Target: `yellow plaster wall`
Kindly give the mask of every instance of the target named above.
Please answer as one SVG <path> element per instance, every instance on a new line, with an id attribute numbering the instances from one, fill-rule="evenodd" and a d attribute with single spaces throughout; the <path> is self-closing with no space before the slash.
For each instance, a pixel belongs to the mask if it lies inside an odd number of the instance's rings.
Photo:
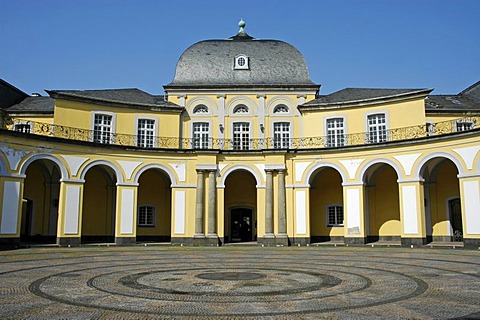
<path id="1" fill-rule="evenodd" d="M 40 168 L 37 165 L 33 164 L 27 168 L 26 173 L 27 176 L 24 182 L 24 199 L 32 200 L 33 204 L 32 221 L 27 221 L 25 210 L 22 214 L 22 231 L 26 230 L 26 224 L 30 224 L 30 235 L 43 235 L 48 233 L 48 229 L 44 231 L 44 226 L 45 220 L 48 220 L 48 214 L 50 208 L 50 204 L 45 202 L 46 193 L 45 182 L 45 178 Z M 47 228 L 48 226 L 48 221 L 47 222 Z M 33 224 L 29 223 L 33 222 Z"/>
<path id="2" fill-rule="evenodd" d="M 112 208 L 116 206 L 114 202 L 115 186 L 108 183 L 108 182 L 104 175 L 103 169 L 97 167 L 93 167 L 86 173 L 83 197 L 82 230 L 82 236 L 94 236 L 114 235 L 112 224 L 113 222 L 113 216 Z"/>
<path id="3" fill-rule="evenodd" d="M 436 182 L 430 185 L 430 195 L 432 204 L 431 208 L 432 234 L 434 236 L 446 236 L 449 231 L 450 227 L 448 216 L 448 200 L 460 196 L 459 185 L 457 176 L 458 172 L 457 167 L 450 161 L 443 161 L 439 166 L 436 175 Z"/>
<path id="4" fill-rule="evenodd" d="M 370 230 L 370 235 L 377 236 L 400 236 L 402 232 L 402 228 L 400 220 L 399 195 L 396 172 L 389 166 L 383 165 L 376 174 L 372 186 L 367 186 L 368 191 Z"/>
<path id="5" fill-rule="evenodd" d="M 327 168 L 318 172 L 314 179 L 310 189 L 310 230 L 311 236 L 344 236 L 344 227 L 327 227 L 328 221 L 326 207 L 330 205 L 343 205 L 343 190 L 341 176 L 333 169 Z"/>
<path id="6" fill-rule="evenodd" d="M 421 125 L 425 125 L 425 118 L 424 103 L 422 99 L 412 101 L 407 101 L 403 102 L 369 106 L 352 108 L 327 109 L 315 111 L 305 111 L 303 119 L 304 137 L 326 136 L 326 120 L 329 118 L 344 117 L 346 134 L 362 133 L 367 131 L 367 116 L 372 114 L 385 113 L 387 121 L 387 129 L 393 129 Z"/>
<path id="7" fill-rule="evenodd" d="M 171 224 L 171 195 L 170 180 L 161 172 L 155 169 L 151 169 L 144 172 L 139 179 L 138 196 L 138 207 L 145 205 L 154 205 L 156 209 L 155 227 L 147 227 L 137 226 L 137 236 L 147 235 L 154 236 L 170 236 Z"/>
<path id="8" fill-rule="evenodd" d="M 55 124 L 62 126 L 77 128 L 88 130 L 92 130 L 92 112 L 95 111 L 115 114 L 115 127 L 114 132 L 118 134 L 136 135 L 135 127 L 138 117 L 145 117 L 157 120 L 158 128 L 158 136 L 165 137 L 178 137 L 180 128 L 180 114 L 176 113 L 156 112 L 147 110 L 143 110 L 115 107 L 110 107 L 83 103 L 63 100 L 56 100 L 55 113 Z"/>

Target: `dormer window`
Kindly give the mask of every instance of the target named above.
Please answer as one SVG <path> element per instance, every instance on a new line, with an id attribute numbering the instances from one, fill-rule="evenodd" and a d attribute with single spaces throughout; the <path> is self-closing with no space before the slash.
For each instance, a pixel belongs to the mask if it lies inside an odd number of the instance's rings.
<path id="1" fill-rule="evenodd" d="M 234 69 L 237 70 L 248 70 L 249 68 L 249 58 L 245 55 L 239 55 L 235 57 L 234 64 Z"/>

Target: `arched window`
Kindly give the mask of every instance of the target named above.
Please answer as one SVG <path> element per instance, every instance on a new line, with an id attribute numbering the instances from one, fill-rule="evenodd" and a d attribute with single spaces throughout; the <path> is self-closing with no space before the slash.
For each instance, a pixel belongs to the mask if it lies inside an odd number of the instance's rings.
<path id="1" fill-rule="evenodd" d="M 204 105 L 199 105 L 195 107 L 193 111 L 193 114 L 208 114 L 208 107 Z"/>
<path id="2" fill-rule="evenodd" d="M 278 105 L 274 108 L 274 109 L 273 113 L 276 114 L 284 114 L 289 113 L 289 109 L 286 105 L 282 104 Z"/>
<path id="3" fill-rule="evenodd" d="M 235 107 L 233 111 L 234 114 L 248 114 L 249 112 L 249 110 L 247 106 L 243 105 L 239 105 Z"/>

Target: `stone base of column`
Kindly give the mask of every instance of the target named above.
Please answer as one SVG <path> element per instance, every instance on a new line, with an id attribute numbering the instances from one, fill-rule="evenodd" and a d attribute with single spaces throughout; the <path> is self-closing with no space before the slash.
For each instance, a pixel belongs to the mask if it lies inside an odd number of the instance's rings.
<path id="1" fill-rule="evenodd" d="M 311 242 L 310 238 L 306 237 L 295 237 L 290 239 L 291 241 L 291 246 L 306 246 L 310 244 Z"/>
<path id="2" fill-rule="evenodd" d="M 276 246 L 289 246 L 289 239 L 287 235 L 288 234 L 278 234 L 276 237 Z"/>
<path id="3" fill-rule="evenodd" d="M 57 237 L 56 240 L 57 245 L 62 246 L 76 246 L 81 245 L 81 237 Z"/>
<path id="4" fill-rule="evenodd" d="M 344 241 L 345 245 L 364 245 L 366 242 L 366 238 L 364 237 L 344 237 Z"/>
<path id="5" fill-rule="evenodd" d="M 465 249 L 469 249 L 478 250 L 480 249 L 480 239 L 473 239 L 465 238 L 463 239 L 464 247 Z"/>
<path id="6" fill-rule="evenodd" d="M 172 245 L 189 246 L 193 245 L 194 239 L 195 238 L 179 237 L 171 237 L 171 243 Z"/>
<path id="7" fill-rule="evenodd" d="M 272 234 L 265 234 L 264 237 L 258 237 L 257 242 L 258 245 L 263 246 L 276 246 L 276 240 L 274 235 Z"/>
<path id="8" fill-rule="evenodd" d="M 208 234 L 206 238 L 206 245 L 209 246 L 220 246 L 221 244 L 219 237 L 215 234 Z"/>
<path id="9" fill-rule="evenodd" d="M 401 240 L 401 245 L 404 247 L 420 247 L 426 244 L 427 243 L 427 239 L 425 238 L 406 238 L 402 237 Z"/>
<path id="10" fill-rule="evenodd" d="M 136 237 L 115 237 L 115 244 L 118 245 L 132 245 L 136 244 Z"/>

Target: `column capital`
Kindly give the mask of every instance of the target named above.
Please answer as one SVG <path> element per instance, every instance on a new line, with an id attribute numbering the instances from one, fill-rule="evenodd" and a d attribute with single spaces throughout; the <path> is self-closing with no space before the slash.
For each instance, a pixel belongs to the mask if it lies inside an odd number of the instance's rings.
<path id="1" fill-rule="evenodd" d="M 225 99 L 226 97 L 226 95 L 224 94 L 220 94 L 216 96 L 218 100 L 219 99 Z"/>
<path id="2" fill-rule="evenodd" d="M 217 171 L 218 167 L 216 164 L 197 164 L 196 166 L 196 170 L 199 171 L 199 170 L 206 171 Z"/>
<path id="3" fill-rule="evenodd" d="M 257 96 L 257 98 L 261 98 L 265 99 L 266 97 L 266 95 L 264 94 L 257 94 L 256 98 Z"/>
<path id="4" fill-rule="evenodd" d="M 286 170 L 286 168 L 285 164 L 266 164 L 265 167 L 265 171 L 270 170 L 278 171 L 279 170 Z"/>

